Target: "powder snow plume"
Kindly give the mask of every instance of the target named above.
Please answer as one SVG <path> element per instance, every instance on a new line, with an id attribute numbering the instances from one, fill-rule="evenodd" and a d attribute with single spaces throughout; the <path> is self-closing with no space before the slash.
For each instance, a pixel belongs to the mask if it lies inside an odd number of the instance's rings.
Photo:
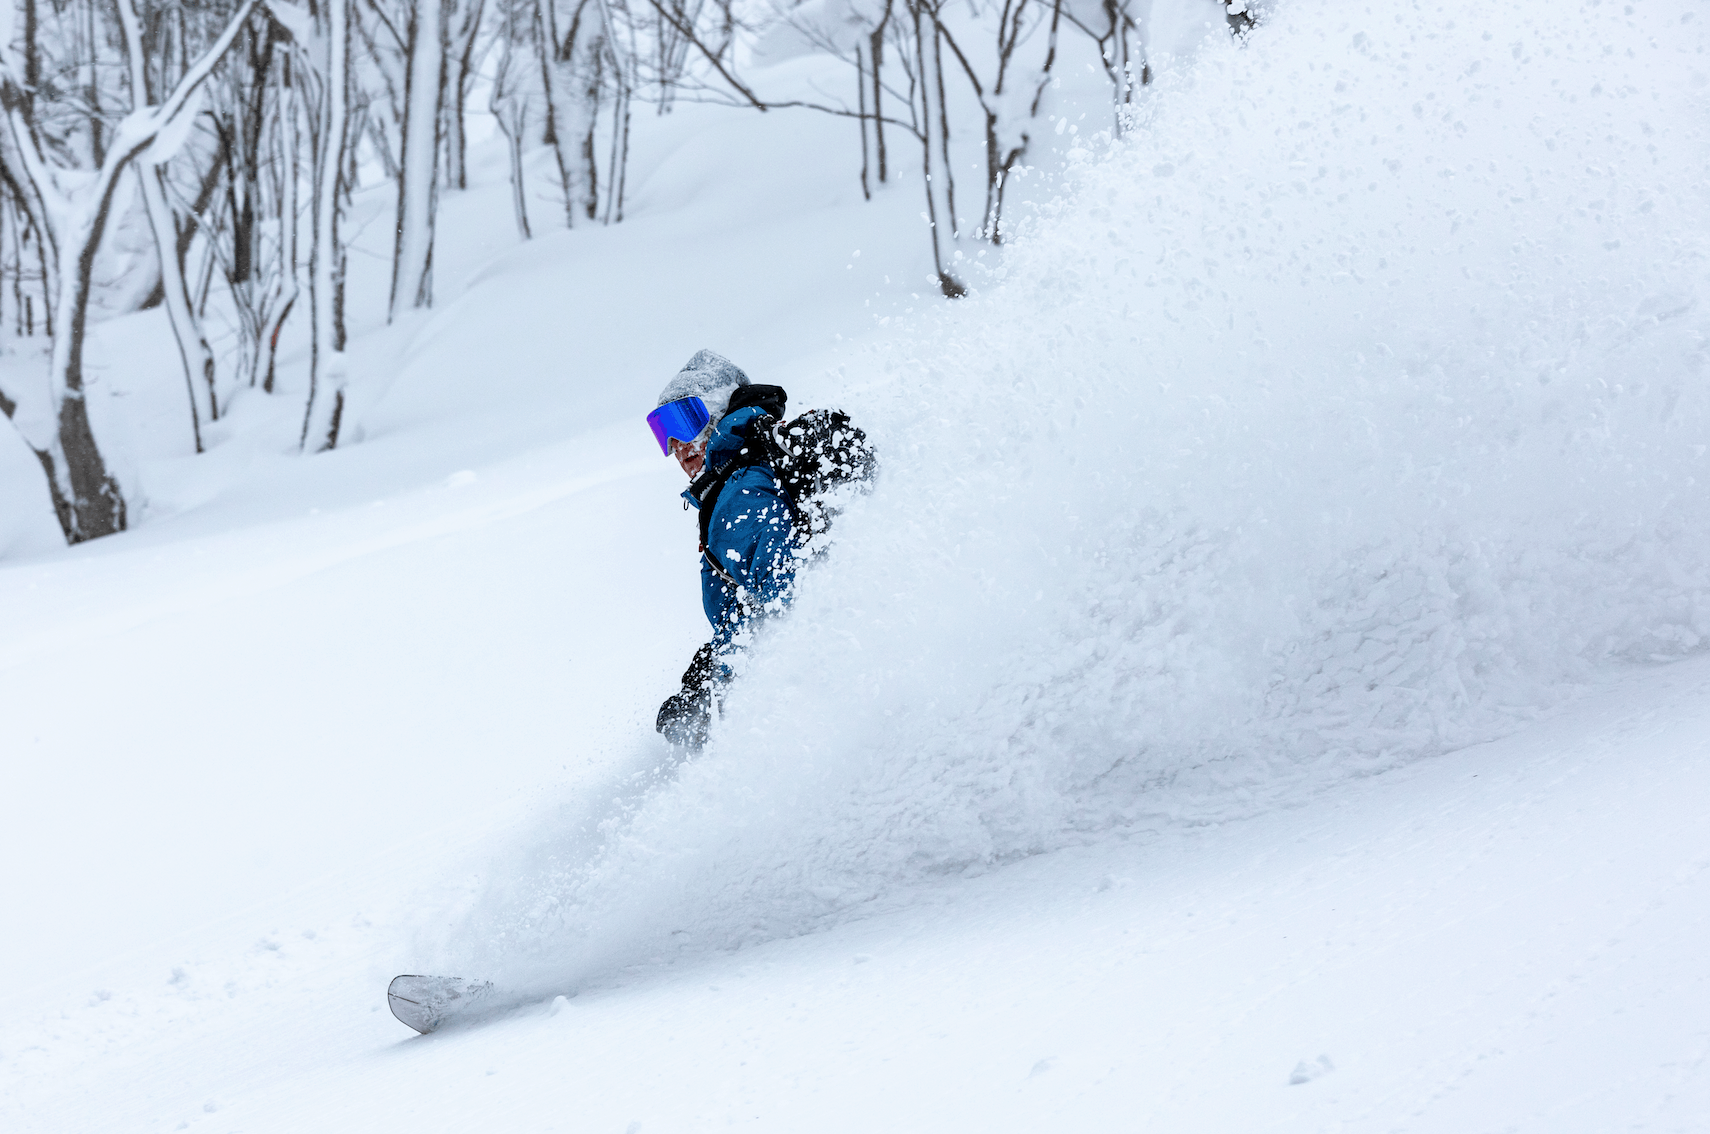
<path id="1" fill-rule="evenodd" d="M 685 949 L 727 948 L 855 916 L 930 878 L 1118 832 L 1250 815 L 1333 784 L 1512 731 L 1617 665 L 1674 659 L 1710 638 L 1710 412 L 1704 223 L 1710 198 L 1705 20 L 1681 5 L 1432 3 L 1355 5 L 1298 0 L 1275 5 L 1244 47 L 1218 42 L 1155 86 L 1127 138 L 1067 170 L 1063 200 L 1033 220 L 995 281 L 849 361 L 846 405 L 882 446 L 881 483 L 841 519 L 835 553 L 805 575 L 794 611 L 760 635 L 711 748 L 672 778 L 614 805 L 610 793 L 525 835 L 460 914 L 444 960 L 527 988 L 561 989 Z"/>

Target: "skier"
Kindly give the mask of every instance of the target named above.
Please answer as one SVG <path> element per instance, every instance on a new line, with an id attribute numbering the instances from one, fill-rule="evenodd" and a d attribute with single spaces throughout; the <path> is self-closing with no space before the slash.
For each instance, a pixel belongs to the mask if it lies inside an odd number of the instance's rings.
<path id="1" fill-rule="evenodd" d="M 700 350 L 665 387 L 647 421 L 663 452 L 674 457 L 692 483 L 682 496 L 698 514 L 701 537 L 701 580 L 703 608 L 713 630 L 712 639 L 698 651 L 682 679 L 682 689 L 662 703 L 655 728 L 674 744 L 695 750 L 705 743 L 716 688 L 729 678 L 728 659 L 737 633 L 756 616 L 781 609 L 788 601 L 795 572 L 794 507 L 766 456 L 764 431 L 784 415 L 787 393 L 780 387 L 752 383 L 734 363 L 709 350 Z"/>

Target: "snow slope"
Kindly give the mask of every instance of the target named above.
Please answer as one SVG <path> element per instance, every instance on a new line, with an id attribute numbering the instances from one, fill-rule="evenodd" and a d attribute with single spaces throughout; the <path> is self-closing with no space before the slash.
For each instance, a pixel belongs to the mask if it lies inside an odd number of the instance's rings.
<path id="1" fill-rule="evenodd" d="M 1709 676 L 1704 477 L 1706 58 L 1696 12 L 1442 3 L 1360 10 L 1297 0 L 1240 50 L 1217 41 L 1161 82 L 1132 140 L 1037 180 L 1038 222 L 971 302 L 873 326 L 863 306 L 893 263 L 921 276 L 920 249 L 883 242 L 900 193 L 865 207 L 802 161 L 744 231 L 709 223 L 747 206 L 766 178 L 727 198 L 661 182 L 658 211 L 610 229 L 449 257 L 438 314 L 362 340 L 361 443 L 314 462 L 280 456 L 287 417 L 240 413 L 215 459 L 244 472 L 211 498 L 138 442 L 157 518 L 124 538 L 9 561 L 3 691 L 15 745 L 3 824 L 9 970 L 37 975 L 0 1004 L 0 1121 L 9 1129 L 873 1129 L 1047 1128 L 1704 1129 L 1707 990 L 1697 962 L 1710 843 L 1699 820 Z M 693 557 L 670 466 L 647 453 L 633 410 L 698 345 L 868 422 L 885 455 L 881 484 L 842 518 L 837 553 L 807 575 L 794 613 L 761 635 L 708 753 L 667 775 L 647 720 L 698 639 Z M 427 968 L 499 979 L 521 1006 L 481 1026 L 417 1040 L 380 1007 L 386 977 Z M 557 311 L 595 311 L 568 359 Z"/>
<path id="2" fill-rule="evenodd" d="M 535 1003 L 479 1026 L 417 1038 L 380 1009 L 371 957 L 392 950 L 386 919 L 346 919 L 337 888 L 198 938 L 179 967 L 109 966 L 114 992 L 86 992 L 0 1050 L 8 1076 L 0 1116 L 11 1130 L 611 1130 L 1112 1130 L 1701 1131 L 1710 1108 L 1710 987 L 1700 963 L 1710 910 L 1710 846 L 1698 810 L 1710 784 L 1710 665 L 1698 659 L 1651 672 L 1529 733 L 1359 782 L 1300 807 L 1212 827 L 1171 824 L 937 885 L 829 932 L 639 970 L 571 999 Z"/>
<path id="3" fill-rule="evenodd" d="M 434 956 L 446 968 L 497 973 L 545 994 L 691 937 L 726 947 L 835 922 L 898 885 L 1073 844 L 1140 822 L 1225 820 L 1287 804 L 1347 780 L 1514 731 L 1615 662 L 1680 657 L 1710 635 L 1710 507 L 1702 490 L 1710 396 L 1705 384 L 1705 114 L 1694 40 L 1665 41 L 1636 15 L 1588 7 L 1594 37 L 1519 7 L 1455 24 L 1452 5 L 1365 30 L 1331 5 L 1286 6 L 1249 50 L 1226 45 L 1162 89 L 1131 145 L 1077 174 L 1077 198 L 1004 262 L 1009 284 L 857 355 L 858 403 L 886 455 L 880 488 L 842 521 L 843 546 L 813 576 L 730 700 L 719 752 L 619 816 L 556 817 L 502 869 Z"/>

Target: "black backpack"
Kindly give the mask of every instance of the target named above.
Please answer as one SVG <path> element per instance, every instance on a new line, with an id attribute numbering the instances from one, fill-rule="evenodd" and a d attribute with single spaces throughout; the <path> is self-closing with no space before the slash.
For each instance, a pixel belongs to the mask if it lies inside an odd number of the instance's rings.
<path id="1" fill-rule="evenodd" d="M 841 410 L 815 409 L 767 429 L 763 445 L 769 450 L 770 462 L 780 485 L 793 503 L 798 521 L 805 521 L 807 529 L 798 537 L 803 540 L 826 529 L 835 510 L 826 497 L 827 491 L 840 485 L 869 482 L 876 470 L 876 455 L 865 433 Z"/>
<path id="2" fill-rule="evenodd" d="M 868 482 L 876 471 L 876 455 L 864 432 L 840 410 L 817 409 L 783 421 L 788 396 L 782 387 L 752 384 L 738 388 L 730 397 L 726 414 L 750 406 L 759 406 L 765 413 L 748 424 L 743 437 L 750 443 L 740 456 L 717 470 L 707 469 L 690 487 L 699 502 L 701 543 L 704 550 L 710 518 L 723 485 L 739 469 L 761 465 L 771 468 L 792 509 L 798 546 L 826 530 L 837 511 L 825 494 L 831 489 L 845 484 Z"/>

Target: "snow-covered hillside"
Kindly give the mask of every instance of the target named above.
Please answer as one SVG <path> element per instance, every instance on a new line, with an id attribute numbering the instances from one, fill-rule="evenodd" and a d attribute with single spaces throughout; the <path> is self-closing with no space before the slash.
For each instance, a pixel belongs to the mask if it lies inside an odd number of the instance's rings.
<path id="1" fill-rule="evenodd" d="M 0 1123 L 22 1130 L 778 1129 L 1705 1129 L 1710 1107 L 1705 796 L 1710 618 L 1705 218 L 1710 201 L 1710 55 L 1693 9 L 1436 2 L 1355 10 L 1323 0 L 1280 0 L 1245 47 L 1216 34 L 1155 84 L 1136 130 L 1112 150 L 1062 134 L 1068 166 L 1030 178 L 1036 218 L 967 302 L 926 299 L 927 250 L 904 239 L 916 189 L 898 185 L 866 204 L 798 119 L 687 108 L 642 134 L 635 217 L 511 248 L 498 150 L 483 185 L 447 204 L 444 302 L 430 317 L 358 338 L 360 443 L 311 460 L 279 456 L 286 418 L 248 406 L 198 467 L 154 447 L 144 413 L 127 448 L 156 511 L 139 530 L 65 552 L 20 523 L 0 572 L 10 631 L 0 663 L 11 749 L 3 829 L 7 967 L 21 977 L 0 1012 Z M 702 345 L 791 388 L 794 404 L 842 403 L 881 447 L 881 481 L 840 520 L 838 547 L 751 652 L 708 751 L 671 771 L 650 717 L 702 635 L 691 530 L 640 419 L 666 375 Z M 472 1027 L 414 1038 L 384 1012 L 384 981 L 402 971 L 456 972 L 498 981 L 514 1007 Z M 162 347 L 143 315 L 102 329 L 110 360 Z M 109 370 L 111 397 L 166 400 Z M 733 161 L 732 180 L 699 179 L 716 153 Z"/>
<path id="2" fill-rule="evenodd" d="M 379 995 L 405 910 L 369 901 L 396 868 L 188 936 L 176 950 L 104 967 L 41 1019 L 7 1016 L 5 1114 L 8 1129 L 286 1132 L 304 1130 L 697 1131 L 730 1127 L 783 1131 L 1138 1130 L 1701 1131 L 1710 1106 L 1702 949 L 1710 900 L 1710 853 L 1701 828 L 1710 669 L 1696 659 L 1656 673 L 1527 734 L 1354 783 L 1317 801 L 1232 824 L 1168 824 L 877 900 L 868 916 L 822 933 L 636 968 L 571 998 L 540 1001 L 479 1026 L 419 1038 L 389 1017 Z"/>

